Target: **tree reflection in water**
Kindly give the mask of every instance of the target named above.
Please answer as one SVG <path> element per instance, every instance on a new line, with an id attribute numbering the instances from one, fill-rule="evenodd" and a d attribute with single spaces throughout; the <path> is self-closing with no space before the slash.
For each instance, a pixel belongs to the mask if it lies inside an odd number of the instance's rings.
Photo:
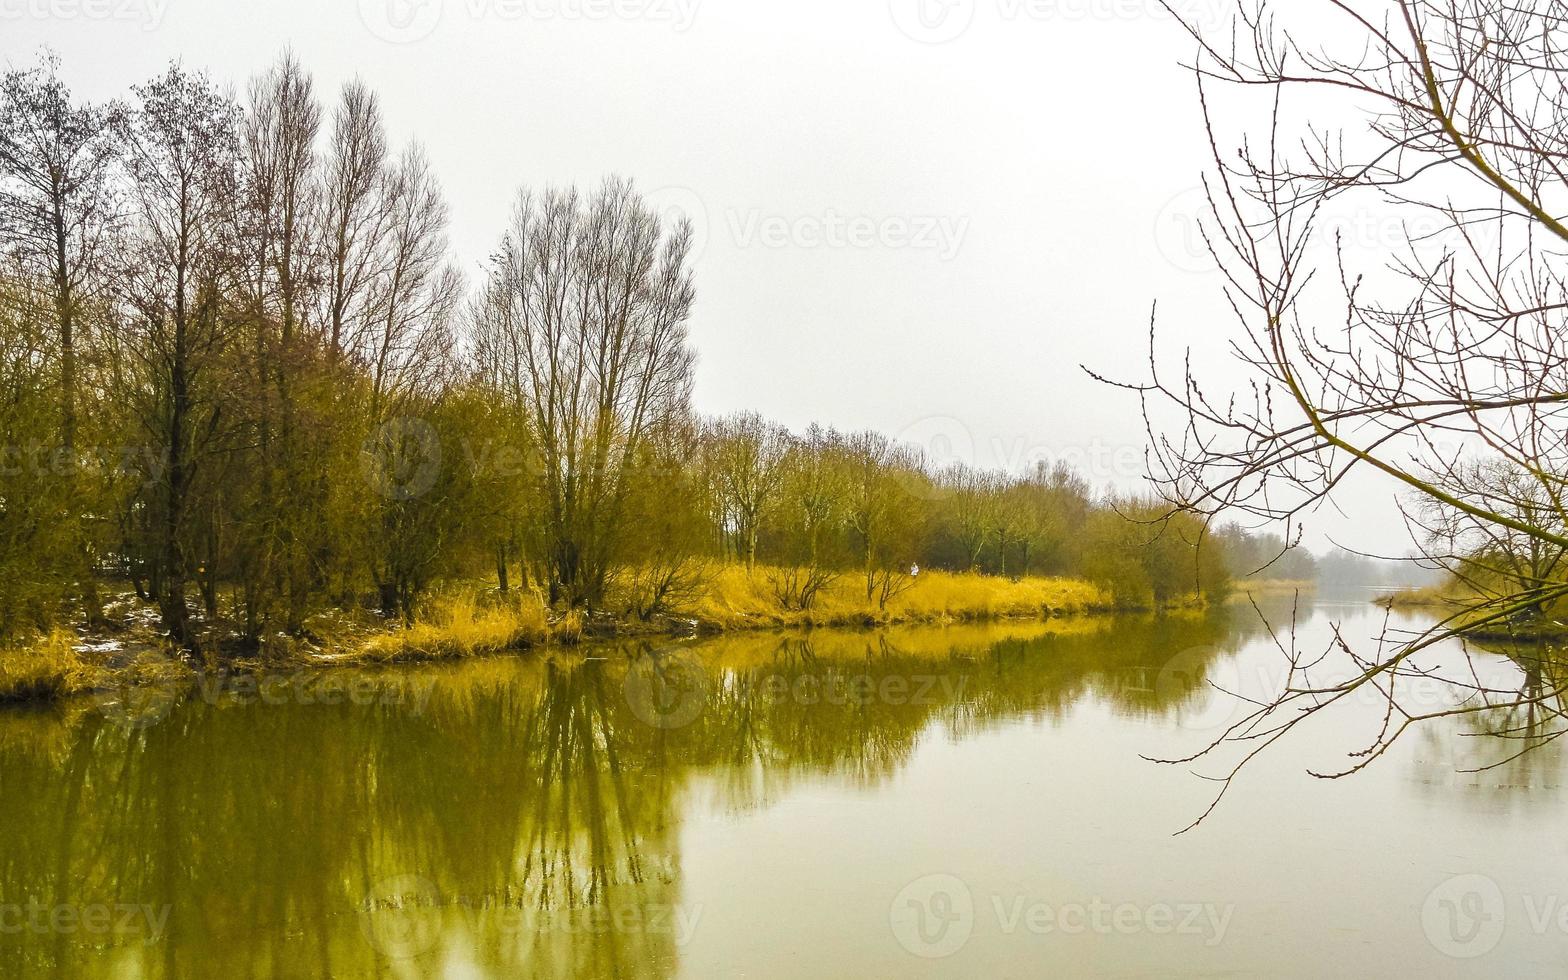
<path id="1" fill-rule="evenodd" d="M 483 976 L 666 976 L 675 972 L 685 932 L 701 910 L 682 907 L 680 833 L 684 816 L 703 802 L 738 810 L 765 806 L 800 779 L 837 779 L 852 787 L 873 787 L 898 773 L 930 732 L 960 738 L 1018 719 L 1055 718 L 1089 698 L 1131 718 L 1172 714 L 1208 692 L 1205 672 L 1250 632 L 1221 618 L 1172 618 L 1092 623 L 727 637 L 680 650 L 706 673 L 705 702 L 688 724 L 651 725 L 628 699 L 628 670 L 660 652 L 640 644 L 572 657 L 493 660 L 368 678 L 424 689 L 425 697 L 370 705 L 245 703 L 231 696 L 187 700 L 156 725 L 127 729 L 80 705 L 55 713 L 0 714 L 0 786 L 9 819 L 0 848 L 0 903 L 166 907 L 164 926 L 100 935 L 54 931 L 0 936 L 0 970 L 9 976 L 421 976 L 445 970 Z M 1174 673 L 1166 665 L 1196 649 L 1199 660 Z M 717 793 L 717 801 L 699 800 L 698 785 Z"/>

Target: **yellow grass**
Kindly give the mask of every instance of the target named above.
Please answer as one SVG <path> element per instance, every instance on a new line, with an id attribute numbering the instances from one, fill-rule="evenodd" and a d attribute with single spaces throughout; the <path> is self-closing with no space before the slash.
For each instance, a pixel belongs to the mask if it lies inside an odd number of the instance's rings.
<path id="1" fill-rule="evenodd" d="M 1316 593 L 1317 583 L 1311 580 L 1263 579 L 1244 579 L 1234 582 L 1232 599 L 1244 602 L 1249 598 L 1291 596 L 1301 593 Z"/>
<path id="2" fill-rule="evenodd" d="M 896 624 L 874 631 L 823 630 L 810 635 L 812 657 L 820 661 L 863 662 L 867 656 L 882 653 L 936 661 L 979 658 L 1003 641 L 1031 641 L 1046 637 L 1089 636 L 1115 627 L 1111 619 L 1096 617 L 1075 617 L 1049 620 L 979 620 L 947 624 Z M 807 637 L 760 630 L 729 633 L 719 646 L 704 648 L 721 652 L 725 666 L 740 669 L 764 668 L 778 665 L 781 642 L 794 642 Z"/>
<path id="3" fill-rule="evenodd" d="M 1034 577 L 1014 580 L 968 574 L 923 571 L 884 607 L 874 598 L 868 600 L 863 574 L 842 573 L 823 588 L 809 610 L 786 608 L 775 587 L 784 572 L 776 568 L 729 565 L 713 570 L 697 593 L 671 615 L 696 622 L 700 629 L 718 631 L 821 626 L 857 627 L 931 624 L 989 631 L 999 621 L 1043 621 L 1116 610 L 1112 596 L 1092 584 L 1078 580 Z M 309 658 L 315 663 L 382 663 L 462 659 L 526 650 L 549 643 L 570 647 L 590 637 L 589 622 L 580 611 L 552 612 L 537 593 L 498 595 L 476 583 L 453 584 L 424 602 L 412 626 L 370 633 L 338 623 L 325 655 Z M 54 700 L 99 689 L 102 684 L 137 684 L 145 672 L 138 663 L 111 667 L 78 652 L 72 632 L 60 630 L 29 644 L 0 649 L 0 702 Z M 668 629 L 668 622 L 634 623 L 622 619 L 617 628 L 630 634 Z M 149 655 L 149 662 L 162 671 L 188 670 L 168 657 Z M 1052 631 L 1093 628 L 1093 619 L 1051 626 Z"/>
<path id="4" fill-rule="evenodd" d="M 1505 598 L 1513 586 L 1501 582 L 1491 594 L 1473 584 L 1452 578 L 1438 585 L 1400 591 L 1378 598 L 1377 604 L 1396 613 L 1408 616 L 1420 614 L 1441 619 L 1445 628 L 1477 639 L 1504 642 L 1560 641 L 1568 635 L 1568 600 L 1560 599 L 1549 603 L 1541 610 L 1522 610 L 1504 619 L 1500 614 L 1512 604 L 1516 606 L 1520 600 Z"/>
<path id="5" fill-rule="evenodd" d="M 810 610 L 785 609 L 774 589 L 782 570 L 731 565 L 718 568 L 705 582 L 699 594 L 674 611 L 675 617 L 695 620 L 704 630 L 725 631 L 779 627 L 888 625 L 906 623 L 957 623 L 1015 619 L 1041 619 L 1111 610 L 1113 603 L 1106 593 L 1087 583 L 1068 579 L 1028 578 L 1016 581 L 977 575 L 924 572 L 882 609 L 877 601 L 866 599 L 864 577 L 846 572 L 823 589 Z M 531 594 L 501 597 L 456 588 L 428 599 L 412 626 L 374 635 L 364 642 L 358 656 L 335 656 L 333 660 L 403 661 L 465 658 L 528 649 L 548 642 L 569 647 L 587 638 L 584 615 L 574 609 L 553 617 L 540 598 Z"/>
<path id="6" fill-rule="evenodd" d="M 65 630 L 57 630 L 41 639 L 21 647 L 0 649 L 0 701 L 15 700 L 49 700 L 64 697 L 91 687 L 91 672 L 73 647 L 74 636 Z"/>
<path id="7" fill-rule="evenodd" d="M 1044 618 L 1109 610 L 1113 604 L 1108 594 L 1088 583 L 1069 579 L 1027 578 L 1016 581 L 980 575 L 924 572 L 882 610 L 876 600 L 867 601 L 864 576 L 846 572 L 824 588 L 809 611 L 787 609 L 779 600 L 774 586 L 783 573 L 780 569 L 730 565 L 715 572 L 700 596 L 678 611 L 712 629 L 727 630 L 774 626 L 832 626 L 927 622 L 937 623 L 1016 618 Z"/>
<path id="8" fill-rule="evenodd" d="M 543 604 L 533 595 L 515 595 L 484 604 L 476 594 L 455 593 L 432 597 L 411 627 L 371 637 L 363 652 L 368 659 L 385 661 L 466 657 L 526 649 L 549 638 L 550 626 Z"/>
<path id="9" fill-rule="evenodd" d="M 1418 588 L 1406 589 L 1383 596 L 1376 600 L 1377 605 L 1393 610 L 1430 608 L 1435 607 L 1454 607 L 1466 600 L 1455 582 L 1447 582 L 1441 585 Z"/>

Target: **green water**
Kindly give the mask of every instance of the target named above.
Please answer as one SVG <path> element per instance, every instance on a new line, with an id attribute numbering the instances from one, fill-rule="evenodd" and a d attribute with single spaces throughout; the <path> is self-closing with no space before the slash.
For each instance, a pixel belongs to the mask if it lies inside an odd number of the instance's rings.
<path id="1" fill-rule="evenodd" d="M 1190 755 L 1244 711 L 1211 687 L 1258 692 L 1277 676 L 1280 652 L 1250 609 L 1221 616 L 1066 625 L 743 636 L 657 648 L 648 645 L 382 673 L 276 678 L 258 687 L 206 682 L 179 704 L 157 694 L 0 715 L 0 975 L 9 977 L 1078 976 L 1560 975 L 1568 965 L 1568 918 L 1554 902 L 1567 888 L 1560 758 L 1555 746 L 1494 771 L 1458 774 L 1511 752 L 1445 721 L 1422 730 L 1357 779 L 1324 783 L 1303 770 L 1341 761 L 1382 719 L 1375 702 L 1351 703 L 1267 756 L 1198 831 L 1173 837 L 1210 802 L 1216 784 L 1142 758 Z M 1382 620 L 1349 604 L 1305 613 L 1296 633 L 1302 646 L 1325 642 L 1335 621 L 1352 637 L 1373 634 Z M 1519 668 L 1489 654 L 1482 665 L 1506 682 Z"/>

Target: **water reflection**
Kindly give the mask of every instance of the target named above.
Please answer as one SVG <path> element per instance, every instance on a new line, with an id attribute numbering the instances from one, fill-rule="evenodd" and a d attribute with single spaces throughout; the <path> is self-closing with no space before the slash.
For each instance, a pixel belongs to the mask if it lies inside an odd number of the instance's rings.
<path id="1" fill-rule="evenodd" d="M 1467 683 L 1486 689 L 1486 700 L 1498 706 L 1482 713 L 1447 719 L 1419 731 L 1420 749 L 1413 763 L 1421 773 L 1417 782 L 1433 794 L 1460 787 L 1459 801 L 1492 812 L 1504 812 L 1562 796 L 1563 759 L 1561 738 L 1568 730 L 1563 694 L 1568 685 L 1568 667 L 1560 650 L 1533 645 L 1472 644 L 1467 664 L 1474 673 Z M 1454 704 L 1473 704 L 1482 698 L 1469 689 L 1452 694 Z"/>
<path id="2" fill-rule="evenodd" d="M 1114 628 L 1080 625 L 731 638 L 674 651 L 635 647 L 599 651 L 595 657 L 491 661 L 416 675 L 425 696 L 393 704 L 266 703 L 238 696 L 194 697 L 156 724 L 129 728 L 77 705 L 60 717 L 15 713 L 0 718 L 0 789 L 10 819 L 0 849 L 0 902 L 79 910 L 146 906 L 153 914 L 106 931 L 11 928 L 0 939 L 7 973 L 70 976 L 399 975 L 467 967 L 481 975 L 669 975 L 677 964 L 683 912 L 678 834 L 693 778 L 703 775 L 731 809 L 760 807 L 803 777 L 831 776 L 869 786 L 896 774 L 924 734 L 938 727 L 957 737 L 1012 718 L 1056 718 L 1083 696 L 1102 696 L 1132 715 L 1175 710 L 1198 687 L 1149 682 L 1170 652 L 1236 640 L 1221 621 L 1197 618 L 1119 622 Z M 635 670 L 670 655 L 692 658 L 705 674 L 699 712 L 682 724 L 649 724 Z"/>
<path id="3" fill-rule="evenodd" d="M 1215 677 L 1235 670 L 1235 652 L 1260 635 L 1255 617 L 1235 615 L 855 633 L 741 636 L 676 647 L 637 644 L 568 657 L 495 660 L 394 675 L 418 697 L 261 700 L 229 693 L 193 697 L 155 724 L 128 727 L 88 707 L 0 715 L 0 793 L 8 818 L 0 846 L 0 971 L 9 976 L 669 976 L 679 972 L 684 947 L 707 911 L 687 893 L 681 834 L 696 814 L 762 812 L 809 780 L 871 793 L 896 779 L 928 738 L 960 742 L 1019 725 L 1060 725 L 1086 704 L 1124 722 L 1178 725 L 1213 710 Z M 101 908 L 114 911 L 114 928 L 101 928 Z M 369 691 L 388 679 L 353 677 Z"/>

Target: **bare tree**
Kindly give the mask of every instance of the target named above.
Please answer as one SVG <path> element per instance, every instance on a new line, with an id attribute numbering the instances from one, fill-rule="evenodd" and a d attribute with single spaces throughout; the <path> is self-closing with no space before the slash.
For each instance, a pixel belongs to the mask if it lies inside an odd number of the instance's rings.
<path id="1" fill-rule="evenodd" d="M 889 599 L 907 587 L 906 569 L 910 567 L 913 551 L 909 544 L 911 495 L 908 474 L 918 472 L 919 458 L 912 450 L 874 432 L 865 432 L 849 437 L 845 449 L 847 504 L 846 510 L 847 522 L 856 539 L 865 577 L 867 601 L 878 598 L 883 609 Z"/>
<path id="2" fill-rule="evenodd" d="M 77 104 L 58 75 L 59 61 L 53 54 L 45 54 L 35 68 L 9 71 L 0 77 L 0 240 L 46 286 L 58 335 L 61 439 L 66 452 L 74 452 L 77 426 L 77 329 L 82 303 L 103 285 L 96 275 L 101 248 L 116 218 L 112 171 L 118 155 L 112 133 L 121 116 L 120 106 Z"/>
<path id="3" fill-rule="evenodd" d="M 693 233 L 687 221 L 668 229 L 626 180 L 611 179 L 587 199 L 574 190 L 551 190 L 540 196 L 522 193 L 475 316 L 475 339 L 480 361 L 493 373 L 490 384 L 513 395 L 539 456 L 538 489 L 542 496 L 551 599 L 591 604 L 600 600 L 619 545 L 629 477 L 646 442 L 687 413 L 693 362 L 685 328 L 696 296 L 687 264 Z"/>
<path id="4" fill-rule="evenodd" d="M 1168 379 L 1152 354 L 1153 376 L 1136 385 L 1151 425 L 1154 476 L 1169 500 L 1211 519 L 1225 512 L 1293 526 L 1336 495 L 1351 475 L 1367 470 L 1405 492 L 1416 514 L 1435 506 L 1461 516 L 1484 536 L 1507 535 L 1563 549 L 1560 475 L 1568 470 L 1563 411 L 1568 401 L 1568 337 L 1561 325 L 1568 301 L 1561 248 L 1568 240 L 1565 114 L 1568 110 L 1568 23 L 1558 5 L 1502 5 L 1476 0 L 1389 0 L 1367 5 L 1320 1 L 1239 8 L 1233 30 L 1188 29 L 1197 45 L 1193 68 L 1215 163 L 1205 182 L 1211 214 L 1201 225 L 1242 332 L 1234 350 L 1252 379 L 1239 398 L 1211 390 L 1188 365 L 1184 376 Z M 1531 608 L 1568 596 L 1568 582 L 1554 575 L 1481 597 L 1416 635 L 1389 637 L 1370 651 L 1350 647 L 1357 674 L 1343 684 L 1316 678 L 1313 655 L 1292 655 L 1277 694 L 1210 747 L 1241 751 L 1239 769 L 1310 716 L 1359 692 L 1376 691 L 1388 700 L 1388 721 L 1337 778 L 1371 765 L 1410 727 L 1437 717 L 1487 713 L 1528 699 L 1552 714 L 1562 735 L 1561 690 L 1494 690 L 1475 679 L 1456 708 L 1411 708 L 1399 695 L 1412 679 L 1428 676 L 1421 653 L 1468 630 L 1492 628 Z M 1513 508 L 1474 467 L 1493 459 L 1535 482 L 1545 512 Z M 1160 422 L 1173 406 L 1183 423 L 1168 429 Z"/>
<path id="5" fill-rule="evenodd" d="M 447 233 L 449 209 L 422 148 L 411 146 L 386 176 L 381 209 L 385 222 L 379 275 L 372 282 L 370 312 L 358 352 L 368 367 L 371 390 L 370 420 L 377 425 L 412 396 L 429 393 L 445 379 L 444 368 L 451 363 L 452 322 L 465 288 L 461 274 L 449 263 Z"/>
<path id="6" fill-rule="evenodd" d="M 70 468 L 66 478 L 72 490 L 64 519 L 76 539 L 76 572 L 83 584 L 89 619 L 99 617 L 95 562 L 86 514 L 93 506 L 82 496 L 86 488 L 78 470 L 78 440 L 81 386 L 79 363 L 86 306 L 104 293 L 103 247 L 116 225 L 117 205 L 113 175 L 118 156 L 112 133 L 123 113 L 116 103 L 103 106 L 76 103 L 59 76 L 59 59 L 47 52 L 33 68 L 6 72 L 0 79 L 0 243 L 17 261 L 21 280 L 41 294 L 54 328 L 54 374 L 58 389 L 60 455 Z"/>
<path id="7" fill-rule="evenodd" d="M 1472 603 L 1477 596 L 1497 601 L 1536 593 L 1537 601 L 1491 632 L 1505 634 L 1516 626 L 1534 629 L 1549 626 L 1549 603 L 1545 596 L 1561 580 L 1568 549 L 1537 534 L 1526 534 L 1510 526 L 1497 524 L 1441 503 L 1429 502 L 1423 514 L 1411 518 L 1428 532 L 1426 554 L 1432 564 L 1446 569 L 1464 589 L 1454 600 L 1460 606 Z M 1467 496 L 1486 501 L 1488 508 L 1529 526 L 1568 536 L 1568 515 L 1562 511 L 1562 477 L 1552 473 L 1536 474 L 1501 459 L 1490 459 L 1455 468 L 1453 476 L 1467 487 Z"/>
<path id="8" fill-rule="evenodd" d="M 369 377 L 368 423 L 379 440 L 393 434 L 441 433 L 426 421 L 410 422 L 406 419 L 438 408 L 450 386 L 455 359 L 452 355 L 453 323 L 463 291 L 462 276 L 448 263 L 447 236 L 448 208 L 422 150 L 414 145 L 385 176 L 381 209 L 385 219 L 379 275 L 372 281 L 372 300 L 356 353 Z M 368 552 L 385 613 L 401 612 L 406 621 L 413 618 L 412 599 L 432 577 L 444 543 L 430 529 L 441 525 L 429 513 L 444 504 L 458 510 L 458 491 L 470 488 L 445 479 L 432 488 L 441 494 L 429 499 L 425 493 L 395 494 L 374 499 Z M 426 436 L 413 439 L 413 463 L 448 468 Z M 392 446 L 393 454 L 405 454 L 405 446 Z"/>
<path id="9" fill-rule="evenodd" d="M 316 151 L 321 125 L 321 112 L 311 77 L 288 51 L 269 71 L 251 80 L 244 131 L 243 166 L 245 204 L 250 216 L 248 285 L 259 316 L 275 322 L 279 330 L 272 356 L 286 359 L 306 314 L 304 296 L 309 286 L 311 254 L 311 221 L 318 203 L 318 161 Z"/>
<path id="10" fill-rule="evenodd" d="M 949 533 L 962 552 L 965 570 L 972 572 L 978 571 L 992 523 L 990 513 L 994 503 L 989 475 L 962 463 L 955 463 L 937 476 L 937 483 L 949 520 Z"/>
<path id="11" fill-rule="evenodd" d="M 1016 546 L 1024 541 L 1031 515 L 1030 510 L 1020 491 L 1019 483 L 1007 474 L 995 474 L 988 480 L 988 491 L 993 501 L 987 513 L 988 521 L 988 531 L 995 537 L 997 546 L 997 574 L 1005 578 L 1009 573 L 1008 559 L 1010 546 Z"/>
<path id="12" fill-rule="evenodd" d="M 704 441 L 709 471 L 716 484 L 714 488 L 720 507 L 722 525 L 732 539 L 736 555 L 750 568 L 755 565 L 761 527 L 777 506 L 786 476 L 792 439 L 788 431 L 781 426 L 768 422 L 755 413 L 742 413 L 710 422 Z"/>
<path id="13" fill-rule="evenodd" d="M 797 440 L 795 451 L 790 454 L 781 499 L 780 520 L 785 537 L 784 567 L 774 574 L 771 585 L 779 603 L 787 609 L 806 610 L 812 608 L 818 595 L 838 578 L 839 556 L 835 547 L 846 522 L 848 483 L 844 440 L 838 432 L 813 425 Z"/>
<path id="14" fill-rule="evenodd" d="M 162 76 L 135 90 L 139 103 L 121 130 L 130 174 L 135 226 L 119 279 L 138 341 L 131 347 L 143 360 L 149 395 L 139 411 L 147 434 L 163 455 L 154 477 L 160 493 L 155 501 L 158 593 L 165 629 L 182 645 L 195 646 L 184 590 L 191 571 L 188 536 L 192 533 L 191 501 L 221 422 L 223 394 L 214 374 L 233 325 L 224 301 L 234 268 L 233 213 L 237 182 L 238 108 L 205 77 L 174 65 Z"/>
<path id="15" fill-rule="evenodd" d="M 301 632 L 311 573 L 309 527 L 317 508 L 299 492 L 309 482 L 302 471 L 312 419 L 299 417 L 308 400 L 300 396 L 311 362 L 309 337 L 303 336 L 314 272 L 312 235 L 318 200 L 318 161 L 315 148 L 320 133 L 321 111 L 311 78 L 292 55 L 286 52 L 269 71 L 251 80 L 242 151 L 246 302 L 254 355 L 249 412 L 254 421 L 257 477 L 250 520 L 256 529 L 250 554 L 242 556 L 246 635 L 254 641 L 266 615 L 264 588 L 287 594 L 286 627 L 292 634 Z M 286 486 L 295 491 L 285 496 L 278 491 Z"/>
<path id="16" fill-rule="evenodd" d="M 329 356 L 335 362 L 357 343 L 356 333 L 371 316 L 370 309 L 378 261 L 382 258 L 382 241 L 386 232 L 385 191 L 388 151 L 378 98 L 358 80 L 346 84 L 334 115 L 321 192 L 320 243 L 325 269 L 321 318 Z"/>

